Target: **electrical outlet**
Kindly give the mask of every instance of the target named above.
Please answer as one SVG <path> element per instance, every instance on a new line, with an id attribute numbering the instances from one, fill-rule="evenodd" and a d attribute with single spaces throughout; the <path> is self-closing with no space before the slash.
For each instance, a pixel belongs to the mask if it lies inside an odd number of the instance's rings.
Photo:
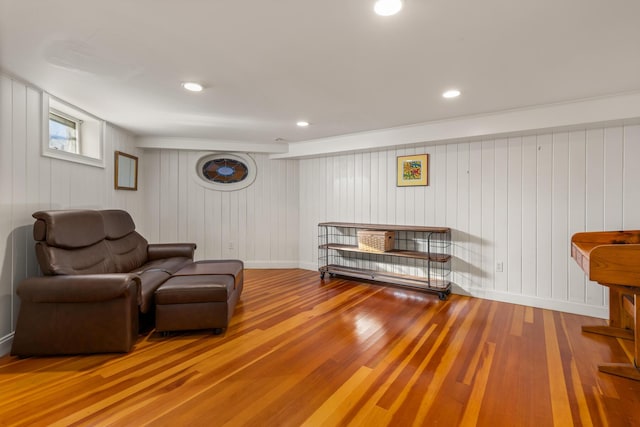
<path id="1" fill-rule="evenodd" d="M 234 248 L 234 243 L 230 241 L 228 244 L 228 248 L 229 250 L 233 250 Z"/>
<path id="2" fill-rule="evenodd" d="M 503 263 L 504 262 L 500 261 L 496 263 L 496 272 L 503 272 Z"/>

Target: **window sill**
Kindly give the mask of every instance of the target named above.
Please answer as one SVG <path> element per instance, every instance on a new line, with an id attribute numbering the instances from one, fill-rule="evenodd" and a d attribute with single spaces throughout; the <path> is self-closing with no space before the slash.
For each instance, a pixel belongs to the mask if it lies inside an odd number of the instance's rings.
<path id="1" fill-rule="evenodd" d="M 43 156 L 56 159 L 82 164 L 95 167 L 103 168 L 105 167 L 103 159 L 97 159 L 81 155 L 53 149 L 48 148 L 44 148 L 42 154 Z"/>

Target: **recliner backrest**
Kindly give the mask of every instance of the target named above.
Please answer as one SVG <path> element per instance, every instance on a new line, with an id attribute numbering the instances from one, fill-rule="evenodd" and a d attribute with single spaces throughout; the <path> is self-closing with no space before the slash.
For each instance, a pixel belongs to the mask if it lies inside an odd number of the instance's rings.
<path id="1" fill-rule="evenodd" d="M 59 210 L 57 211 L 38 211 L 32 215 L 36 220 L 33 229 L 34 238 L 36 242 L 36 255 L 42 272 L 46 275 L 90 274 L 114 273 L 115 265 L 105 242 L 105 233 L 103 217 L 97 211 L 89 210 Z"/>
<path id="2" fill-rule="evenodd" d="M 105 233 L 106 244 L 111 254 L 115 267 L 115 272 L 121 273 L 132 271 L 147 262 L 147 248 L 148 244 L 147 240 L 135 231 L 135 223 L 128 212 L 121 210 L 103 210 L 98 212 L 103 217 Z"/>

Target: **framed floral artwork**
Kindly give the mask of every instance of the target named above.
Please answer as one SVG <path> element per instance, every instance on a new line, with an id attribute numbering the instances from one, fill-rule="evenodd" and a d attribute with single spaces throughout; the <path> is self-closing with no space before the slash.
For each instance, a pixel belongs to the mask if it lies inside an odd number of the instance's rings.
<path id="1" fill-rule="evenodd" d="M 401 187 L 408 186 L 428 186 L 428 154 L 422 154 L 420 155 L 398 156 L 397 159 L 397 186 Z"/>

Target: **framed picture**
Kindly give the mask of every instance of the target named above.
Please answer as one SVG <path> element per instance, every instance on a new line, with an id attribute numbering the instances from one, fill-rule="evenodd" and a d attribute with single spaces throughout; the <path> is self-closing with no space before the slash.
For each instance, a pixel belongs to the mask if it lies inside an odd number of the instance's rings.
<path id="1" fill-rule="evenodd" d="M 138 182 L 138 157 L 118 151 L 115 151 L 115 167 L 114 180 L 116 190 L 129 190 L 136 191 Z"/>
<path id="2" fill-rule="evenodd" d="M 398 156 L 397 159 L 397 186 L 428 186 L 428 154 L 422 154 L 420 155 Z"/>

